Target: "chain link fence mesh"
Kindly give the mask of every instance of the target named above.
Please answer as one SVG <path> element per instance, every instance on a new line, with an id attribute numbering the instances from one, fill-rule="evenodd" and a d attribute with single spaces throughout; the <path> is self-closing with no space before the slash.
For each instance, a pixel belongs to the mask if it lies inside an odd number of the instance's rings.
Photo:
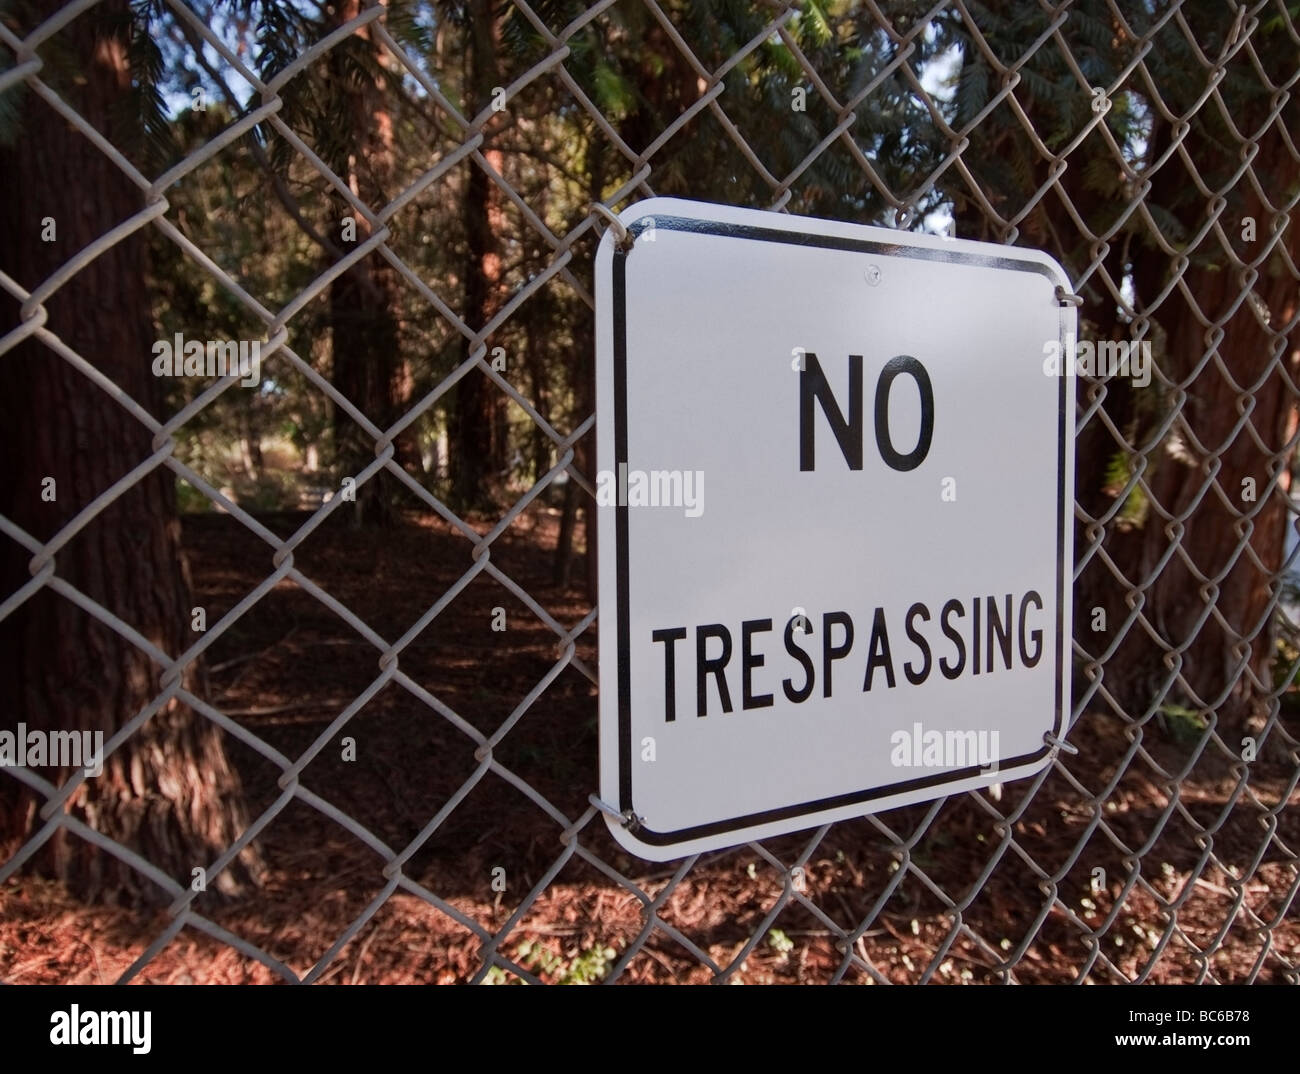
<path id="1" fill-rule="evenodd" d="M 1109 570 L 1128 619 L 1098 650 L 1079 634 L 1073 728 L 1048 770 L 999 794 L 971 793 L 651 870 L 618 854 L 604 830 L 591 767 L 579 809 L 556 801 L 503 759 L 501 747 L 523 722 L 544 722 L 556 680 L 577 674 L 595 685 L 593 607 L 558 615 L 502 565 L 498 543 L 556 482 L 570 480 L 592 497 L 594 477 L 578 463 L 594 414 L 559 425 L 489 356 L 492 337 L 561 284 L 592 308 L 588 259 L 607 221 L 596 209 L 557 229 L 555 214 L 511 185 L 493 149 L 501 111 L 480 100 L 475 115 L 457 109 L 427 57 L 413 56 L 390 29 L 386 5 L 364 6 L 265 80 L 215 23 L 178 0 L 160 5 L 155 17 L 193 47 L 196 62 L 248 87 L 228 126 L 160 175 L 146 174 L 46 80 L 51 45 L 72 21 L 89 17 L 99 0 L 76 0 L 42 21 L 0 19 L 0 94 L 22 87 L 79 132 L 139 189 L 139 209 L 42 279 L 0 278 L 21 314 L 0 328 L 0 357 L 27 340 L 103 389 L 104 405 L 125 408 L 152 436 L 152 452 L 44 541 L 0 515 L 0 533 L 30 553 L 30 579 L 0 601 L 0 621 L 43 590 L 71 603 L 147 655 L 158 672 L 158 694 L 106 741 L 109 756 L 166 706 L 178 700 L 277 768 L 279 793 L 233 844 L 202 864 L 210 886 L 243 850 L 302 807 L 318 812 L 371 852 L 367 897 L 336 935 L 314 937 L 314 959 L 281 958 L 207 908 L 204 894 L 67 810 L 85 774 L 54 784 L 29 766 L 4 769 L 44 802 L 31 834 L 0 867 L 8 883 L 60 829 L 129 865 L 164 891 L 169 904 L 120 980 L 147 979 L 150 964 L 183 933 L 200 932 L 291 982 L 329 979 L 351 958 L 353 980 L 369 979 L 361 957 L 386 905 L 404 897 L 426 904 L 477 943 L 466 980 L 554 980 L 573 950 L 540 956 L 546 938 L 579 930 L 547 897 L 579 862 L 590 898 L 581 907 L 583 943 L 602 953 L 595 980 L 634 981 L 646 966 L 680 979 L 746 980 L 775 965 L 798 980 L 1300 981 L 1296 923 L 1298 742 L 1282 706 L 1300 657 L 1271 682 L 1241 661 L 1228 687 L 1250 675 L 1261 697 L 1259 739 L 1271 739 L 1276 761 L 1264 780 L 1211 713 L 1223 697 L 1198 698 L 1193 708 L 1211 717 L 1176 758 L 1157 743 L 1174 710 L 1129 711 L 1108 689 L 1107 668 L 1129 628 L 1152 638 L 1176 681 L 1189 645 L 1144 614 L 1144 596 L 1171 560 L 1155 561 L 1146 577 L 1126 577 L 1108 554 L 1127 494 L 1140 488 L 1163 523 L 1177 527 L 1202 508 L 1201 497 L 1165 512 L 1139 465 L 1120 477 L 1113 507 L 1099 517 L 1079 504 L 1076 578 L 1089 565 Z M 1267 321 L 1268 367 L 1238 383 L 1217 353 L 1227 319 L 1252 298 L 1262 265 L 1279 265 L 1293 297 L 1300 277 L 1283 241 L 1300 189 L 1280 189 L 1251 164 L 1266 134 L 1299 161 L 1284 115 L 1298 70 L 1266 70 L 1252 44 L 1266 24 L 1300 48 L 1294 4 L 1222 4 L 1223 39 L 1201 43 L 1183 3 L 1143 5 L 1141 16 L 1096 4 L 1109 32 L 1129 35 L 1128 64 L 1105 86 L 1070 32 L 1078 4 L 1021 4 L 1037 31 L 1022 53 L 999 52 L 986 35 L 1005 29 L 1008 7 L 948 1 L 901 16 L 870 0 L 856 10 L 877 48 L 874 71 L 847 94 L 820 71 L 792 27 L 822 10 L 792 3 L 749 8 L 762 25 L 717 68 L 703 62 L 669 6 L 646 0 L 631 5 L 698 80 L 698 96 L 645 145 L 632 145 L 574 74 L 584 30 L 629 23 L 628 4 L 571 5 L 515 2 L 510 15 L 529 27 L 537 61 L 508 73 L 507 102 L 546 82 L 620 154 L 623 174 L 606 178 L 603 205 L 615 211 L 657 191 L 661 161 L 705 120 L 768 192 L 756 208 L 798 209 L 802 181 L 839 182 L 872 202 L 878 222 L 921 228 L 942 184 L 958 180 L 983 237 L 1012 244 L 1045 198 L 1063 206 L 1077 233 L 1055 239 L 1077 252 L 1076 292 L 1114 304 L 1137 340 L 1175 299 L 1200 310 L 1184 280 L 1193 252 L 1208 249 L 1241 292 L 1222 318 L 1197 313 L 1206 341 L 1189 374 L 1156 366 L 1155 377 L 1175 402 L 1140 444 L 1103 407 L 1109 377 L 1079 381 L 1078 435 L 1098 426 L 1139 460 L 1180 430 L 1193 376 L 1213 361 L 1233 386 L 1243 417 L 1266 376 L 1284 377 L 1285 407 L 1295 410 L 1296 301 Z M 335 494 L 285 537 L 178 455 L 178 434 L 240 379 L 225 376 L 162 421 L 47 328 L 46 303 L 105 251 L 144 228 L 159 233 L 264 329 L 263 369 L 295 373 L 354 421 L 375 454 L 354 482 L 396 481 L 459 538 L 462 574 L 395 638 L 383 635 L 299 566 L 297 559 L 348 500 Z M 138 481 L 161 467 L 199 491 L 265 546 L 266 575 L 181 652 L 165 652 L 133 625 L 59 576 L 58 555 Z M 174 213 L 167 193 L 203 167 L 249 147 L 254 128 L 272 132 L 364 222 L 363 237 L 283 305 L 269 305 Z M 187 683 L 186 673 L 271 592 L 289 585 L 312 597 L 374 651 L 378 673 L 299 753 L 287 754 Z M 380 257 L 429 317 L 464 341 L 466 357 L 392 424 L 378 423 L 290 345 L 289 326 L 353 264 Z M 438 159 L 385 204 L 371 204 L 281 112 L 293 79 L 364 31 L 405 93 L 438 118 Z M 429 719 L 451 725 L 473 751 L 462 782 L 406 843 L 390 842 L 312 783 L 312 767 L 382 691 L 402 691 Z M 472 525 L 398 462 L 395 442 L 467 377 L 485 377 L 550 442 L 552 465 L 491 525 Z M 510 593 L 553 638 L 554 659 L 494 727 L 459 710 L 403 666 L 412 644 L 481 576 Z M 514 283 L 485 323 L 466 322 L 439 281 L 422 278 L 392 241 L 395 224 L 458 169 L 479 169 L 502 206 L 496 221 L 508 242 L 541 244 L 545 266 Z M 539 814 L 555 839 L 494 917 L 452 892 L 428 887 L 410 865 L 480 785 L 498 787 L 482 810 Z M 779 41 L 827 125 L 792 167 L 778 167 L 728 110 L 727 79 L 744 79 L 747 60 Z M 1066 139 L 1044 131 L 1030 59 L 1046 53 L 1071 77 L 1084 108 L 1137 87 L 1174 128 L 1174 143 L 1143 171 L 1097 111 Z M 859 138 L 859 116 L 892 85 L 925 111 L 944 152 L 897 189 Z M 961 119 L 916 59 L 933 17 L 954 19 L 991 76 L 986 102 Z M 1017 201 L 991 193 L 971 144 L 995 112 L 1039 157 Z M 1135 213 L 1160 248 L 1169 283 L 1140 309 L 1111 259 L 1112 242 Z M 1065 177 L 1090 135 L 1129 192 L 1103 234 Z M 1183 135 L 1200 109 L 1226 117 L 1240 164 L 1221 187 L 1206 185 Z M 1148 195 L 1161 167 L 1178 168 L 1205 208 L 1201 232 L 1172 240 Z M 1231 644 L 1296 636 L 1284 598 L 1285 564 L 1255 561 L 1273 591 L 1266 619 L 1249 634 L 1220 619 Z M 1268 103 L 1263 127 L 1237 130 L 1223 78 L 1233 62 L 1251 72 Z M 1162 102 L 1153 48 L 1180 35 L 1193 59 L 1180 111 Z M 1269 210 L 1248 256 L 1225 237 L 1227 199 L 1249 188 Z M 724 870 L 741 878 L 728 937 L 701 911 Z M 1258 443 L 1272 476 L 1259 499 L 1286 498 L 1295 434 L 1280 449 Z M 1110 726 L 1123 747 L 1085 765 L 1103 746 L 1089 726 Z M 611 926 L 603 905 L 634 911 L 633 928 Z M 1250 557 L 1249 527 L 1222 535 Z M 39 154 L 41 130 L 26 130 L 20 150 Z M 816 172 L 832 153 L 855 173 Z M 1182 557 L 1201 587 L 1223 581 L 1202 572 Z M 1200 494 L 1217 489 L 1209 466 Z M 505 640 L 493 660 L 513 659 Z"/>

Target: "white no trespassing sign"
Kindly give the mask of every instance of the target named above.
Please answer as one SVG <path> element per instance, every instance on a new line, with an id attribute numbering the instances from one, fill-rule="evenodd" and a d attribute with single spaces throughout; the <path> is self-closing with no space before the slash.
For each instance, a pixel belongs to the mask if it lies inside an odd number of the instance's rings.
<path id="1" fill-rule="evenodd" d="M 625 240 L 608 230 L 596 256 L 601 798 L 623 816 L 607 818 L 619 844 L 643 858 L 662 861 L 1032 775 L 1045 767 L 1069 714 L 1074 380 L 1049 371 L 1044 354 L 1071 354 L 1076 329 L 1070 281 L 1054 260 L 1038 252 L 656 197 L 622 213 Z"/>

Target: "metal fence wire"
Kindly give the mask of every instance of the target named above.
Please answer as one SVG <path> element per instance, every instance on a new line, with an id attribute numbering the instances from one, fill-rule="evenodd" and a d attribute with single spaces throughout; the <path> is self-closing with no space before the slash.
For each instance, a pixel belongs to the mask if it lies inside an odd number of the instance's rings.
<path id="1" fill-rule="evenodd" d="M 177 700 L 278 769 L 278 794 L 232 843 L 205 860 L 206 892 L 70 809 L 85 773 L 52 782 L 30 765 L 2 769 L 40 799 L 39 816 L 0 868 L 0 881 L 12 886 L 56 834 L 124 862 L 165 893 L 166 914 L 136 919 L 148 935 L 120 979 L 143 979 L 179 936 L 202 934 L 206 952 L 229 948 L 285 980 L 372 979 L 364 949 L 395 901 L 422 904 L 470 942 L 473 960 L 451 976 L 476 982 L 573 980 L 582 948 L 601 952 L 589 979 L 897 981 L 1299 981 L 1300 746 L 1286 700 L 1300 662 L 1286 589 L 1291 542 L 1264 551 L 1255 525 L 1268 505 L 1292 528 L 1289 470 L 1298 439 L 1293 419 L 1281 439 L 1257 427 L 1266 393 L 1279 413 L 1296 413 L 1297 326 L 1295 85 L 1300 75 L 1300 11 L 1294 3 L 908 3 L 723 5 L 746 38 L 700 34 L 710 15 L 660 0 L 495 5 L 521 43 L 500 65 L 499 104 L 546 87 L 618 160 L 599 185 L 601 206 L 615 212 L 655 193 L 696 194 L 676 153 L 682 143 L 711 137 L 739 177 L 734 187 L 752 208 L 829 214 L 904 229 L 951 228 L 958 236 L 1045 247 L 1067 263 L 1088 318 L 1154 344 L 1156 411 L 1114 409 L 1122 377 L 1080 377 L 1076 436 L 1107 439 L 1123 460 L 1103 497 L 1078 495 L 1075 579 L 1104 576 L 1091 595 L 1077 594 L 1073 725 L 1051 765 L 1035 778 L 654 868 L 620 854 L 605 830 L 591 764 L 575 810 L 503 759 L 502 745 L 529 721 L 546 721 L 557 679 L 575 673 L 595 684 L 594 605 L 573 616 L 551 611 L 492 553 L 554 483 L 595 491 L 581 451 L 595 426 L 592 412 L 560 421 L 490 354 L 493 338 L 563 288 L 593 309 L 590 260 L 608 215 L 590 207 L 563 221 L 540 184 L 517 190 L 499 152 L 511 115 L 484 95 L 458 108 L 443 76 L 461 57 L 412 54 L 388 4 L 364 5 L 268 71 L 236 44 L 222 10 L 165 0 L 142 9 L 188 66 L 228 89 L 229 122 L 157 175 L 76 110 L 51 74 L 66 29 L 95 15 L 103 0 L 77 0 L 55 10 L 16 6 L 0 17 L 0 101 L 8 114 L 39 100 L 138 187 L 138 208 L 39 279 L 0 278 L 17 314 L 0 326 L 0 365 L 22 343 L 87 379 L 149 432 L 152 453 L 77 504 L 76 514 L 46 540 L 0 514 L 0 533 L 30 556 L 28 580 L 0 595 L 0 622 L 40 595 L 70 603 L 149 657 L 160 685 L 150 704 L 118 717 L 104 749 L 109 757 Z M 334 494 L 287 538 L 206 479 L 176 450 L 181 431 L 235 388 L 238 375 L 220 378 L 163 421 L 48 327 L 47 304 L 97 260 L 136 232 L 154 232 L 263 329 L 263 375 L 302 378 L 360 428 L 374 456 L 354 482 L 396 481 L 458 537 L 463 572 L 394 640 L 295 564 L 346 499 Z M 60 574 L 59 557 L 139 481 L 162 468 L 190 485 L 266 546 L 265 577 L 180 652 L 168 651 Z M 262 600 L 289 585 L 325 605 L 378 659 L 373 683 L 339 709 L 306 749 L 291 757 L 196 688 L 187 673 Z M 272 140 L 354 213 L 360 235 L 283 303 L 263 304 L 255 276 L 174 211 L 168 194 L 201 169 L 237 154 L 265 154 Z M 348 269 L 370 258 L 466 356 L 392 422 L 367 413 L 291 344 L 290 330 Z M 244 849 L 306 809 L 317 811 L 370 852 L 364 903 L 306 959 L 278 954 L 273 930 L 236 926 L 209 892 Z M 405 843 L 391 845 L 313 779 L 313 766 L 387 689 L 462 736 L 474 753 L 461 783 Z M 471 524 L 399 463 L 397 441 L 467 378 L 480 378 L 521 410 L 549 444 L 551 464 L 490 526 Z M 307 71 L 361 39 L 381 57 L 390 91 L 437 122 L 432 164 L 371 205 L 316 131 L 295 124 L 289 98 Z M 481 575 L 508 591 L 554 638 L 554 660 L 489 728 L 405 668 L 410 646 Z M 479 321 L 465 319 L 452 284 L 420 275 L 393 235 L 454 174 L 489 184 L 502 251 L 541 250 L 536 271 L 501 275 L 502 300 Z M 510 821 L 521 809 L 542 817 L 556 840 L 505 891 L 477 900 L 432 886 L 411 864 L 436 834 L 472 842 L 485 815 Z M 634 145 L 611 99 L 589 93 L 592 39 L 627 43 L 649 34 L 694 84 L 693 99 Z M 756 138 L 756 60 L 778 52 L 783 66 L 774 86 L 798 139 Z M 1112 668 L 1134 638 L 1150 648 L 1148 704 L 1136 705 Z M 1244 625 L 1218 608 L 1244 569 L 1267 595 L 1262 618 Z M 961 40 L 964 73 L 954 92 L 934 78 L 938 34 Z M 1213 567 L 1181 541 L 1212 510 L 1221 518 Z M 1191 631 L 1166 619 L 1162 583 L 1201 601 Z M 1221 677 L 1208 689 L 1197 675 L 1200 630 L 1216 630 Z M 1181 451 L 1188 482 L 1170 503 L 1152 464 Z M 1164 534 L 1161 553 L 1122 560 L 1117 549 L 1140 528 Z M 567 915 L 553 896 L 576 867 L 591 898 Z M 1254 698 L 1247 727 L 1257 758 L 1223 714 L 1244 689 Z M 1227 344 L 1244 317 L 1254 333 L 1250 363 L 1229 361 Z M 1243 500 L 1220 473 L 1257 474 L 1258 496 Z M 1174 353 L 1170 322 L 1195 325 L 1193 353 Z M 17 153 L 41 154 L 43 128 L 19 127 Z M 891 132 L 882 118 L 902 100 L 909 128 Z M 269 895 L 254 889 L 240 904 L 246 923 Z M 1087 631 L 1094 604 L 1111 616 L 1107 632 Z M 1218 440 L 1193 419 L 1217 406 Z M 430 5 L 431 22 L 460 17 L 454 5 Z M 855 26 L 853 64 L 835 33 Z M 489 677 L 514 658 L 504 636 Z M 887 142 L 913 166 L 886 169 Z M 467 816 L 467 801 L 481 784 L 493 789 Z M 1137 117 L 1121 135 L 1112 107 Z M 1174 194 L 1196 208 L 1174 219 Z M 796 87 L 808 106 L 788 110 Z"/>

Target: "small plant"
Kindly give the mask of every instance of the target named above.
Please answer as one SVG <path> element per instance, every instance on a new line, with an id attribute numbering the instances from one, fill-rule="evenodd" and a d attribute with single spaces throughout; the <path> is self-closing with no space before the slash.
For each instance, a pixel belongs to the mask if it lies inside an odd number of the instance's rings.
<path id="1" fill-rule="evenodd" d="M 530 971 L 546 975 L 559 984 L 585 985 L 599 982 L 606 977 L 617 958 L 617 951 L 611 947 L 593 947 L 583 951 L 576 950 L 568 953 L 569 961 L 549 948 L 539 941 L 529 940 L 523 942 L 516 948 L 515 955 L 519 963 Z"/>
<path id="2" fill-rule="evenodd" d="M 1164 725 L 1171 737 L 1177 742 L 1185 744 L 1197 742 L 1203 737 L 1208 726 L 1206 719 L 1200 712 L 1177 704 L 1167 704 L 1161 706 L 1159 710 Z"/>
<path id="3" fill-rule="evenodd" d="M 1274 688 L 1282 692 L 1282 704 L 1292 706 L 1297 703 L 1296 691 L 1300 683 L 1300 638 L 1288 624 L 1281 622 L 1285 617 L 1279 613 L 1277 617 L 1279 635 L 1275 643 L 1271 669 Z M 1294 603 L 1300 603 L 1300 591 L 1289 581 L 1284 587 L 1285 598 Z"/>
<path id="4" fill-rule="evenodd" d="M 1120 451 L 1111 457 L 1106 466 L 1104 490 L 1113 497 L 1119 497 L 1133 477 L 1133 462 L 1128 452 Z M 1136 484 L 1128 492 L 1119 513 L 1118 519 L 1122 526 L 1140 526 L 1145 522 L 1149 507 L 1148 498 L 1140 484 Z"/>
<path id="5" fill-rule="evenodd" d="M 788 955 L 794 948 L 794 942 L 780 929 L 773 928 L 769 931 L 767 939 L 768 945 L 778 952 L 784 955 Z"/>
<path id="6" fill-rule="evenodd" d="M 499 966 L 493 965 L 489 969 L 482 981 L 481 984 L 486 985 L 503 985 L 508 983 L 509 977 L 505 970 Z"/>
<path id="7" fill-rule="evenodd" d="M 564 960 L 539 941 L 528 940 L 521 943 L 516 950 L 515 955 L 518 962 L 527 969 L 552 975 L 564 967 Z"/>
<path id="8" fill-rule="evenodd" d="M 594 947 L 577 955 L 570 964 L 567 971 L 559 977 L 559 983 L 584 985 L 599 982 L 607 976 L 617 957 L 617 951 L 611 947 Z"/>

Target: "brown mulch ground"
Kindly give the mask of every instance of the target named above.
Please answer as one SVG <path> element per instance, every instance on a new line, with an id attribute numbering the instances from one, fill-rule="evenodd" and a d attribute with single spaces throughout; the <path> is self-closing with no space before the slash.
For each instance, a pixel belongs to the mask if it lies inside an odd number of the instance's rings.
<path id="1" fill-rule="evenodd" d="M 1103 792 L 1129 745 L 1120 719 L 1093 713 L 1070 736 L 1081 752 L 1066 761 L 1075 782 L 1053 773 L 1012 825 L 1015 846 L 1003 847 L 991 815 L 968 796 L 882 814 L 875 819 L 908 843 L 915 872 L 899 880 L 890 842 L 870 819 L 838 824 L 817 847 L 806 865 L 806 897 L 842 927 L 873 918 L 856 951 L 889 981 L 933 981 L 996 982 L 1008 961 L 1018 982 L 1202 980 L 1281 982 L 1300 958 L 1299 799 L 1293 762 L 1260 759 L 1208 848 L 1197 841 L 1199 827 L 1218 823 L 1236 784 L 1227 760 L 1208 748 L 1177 792 L 1194 825 L 1176 808 L 1140 860 L 1141 880 L 1132 882 L 1120 849 L 1095 821 L 1089 796 Z M 208 692 L 221 709 L 289 757 L 298 756 L 379 671 L 374 647 L 301 588 L 285 580 L 209 651 Z M 357 714 L 305 772 L 304 783 L 392 847 L 406 846 L 477 768 L 469 738 L 410 694 L 390 683 Z M 296 801 L 277 817 L 257 843 L 268 870 L 263 888 L 224 906 L 200 895 L 195 908 L 303 976 L 385 887 L 377 854 L 328 817 Z M 824 922 L 796 903 L 763 924 L 783 889 L 783 876 L 753 850 L 744 848 L 703 857 L 668 898 L 660 917 L 718 964 L 737 982 L 819 982 L 833 978 L 844 960 Z M 486 575 L 475 578 L 400 657 L 401 669 L 482 732 L 498 728 L 559 659 L 554 635 L 508 591 Z M 405 873 L 489 930 L 498 930 L 561 857 L 560 825 L 514 787 L 491 774 L 474 788 L 407 864 Z M 378 537 L 332 519 L 295 554 L 296 566 L 388 639 L 398 638 L 471 565 L 468 542 L 440 521 L 412 517 L 399 532 Z M 10 983 L 113 981 L 167 925 L 167 914 L 81 906 L 53 882 L 23 875 L 0 887 L 0 978 Z M 562 866 L 499 949 L 545 981 L 600 980 L 638 939 L 646 921 L 637 895 L 575 857 Z M 413 894 L 397 893 L 329 962 L 320 979 L 337 983 L 456 982 L 472 979 L 481 966 L 479 937 Z M 569 666 L 503 739 L 497 757 L 569 817 L 580 816 L 596 783 L 596 687 Z M 214 622 L 272 571 L 270 550 L 232 518 L 210 514 L 185 520 L 196 598 Z M 537 503 L 492 546 L 491 560 L 564 624 L 575 624 L 589 609 L 580 585 L 561 590 L 549 578 L 559 515 Z M 279 979 L 273 970 L 199 930 L 185 929 L 133 979 L 154 982 L 269 982 Z M 1103 801 L 1103 818 L 1116 839 L 1141 848 L 1170 808 L 1170 787 L 1140 756 Z M 713 972 L 664 929 L 655 929 L 618 979 L 631 982 L 707 982 Z M 584 830 L 582 844 L 653 897 L 670 881 L 675 866 L 651 866 L 621 852 L 597 819 Z M 276 798 L 278 770 L 243 744 L 227 739 L 255 816 Z M 1180 768 L 1195 747 L 1154 733 L 1146 740 L 1159 764 Z M 1085 929 L 1049 902 L 1025 856 L 1051 877 Z M 793 861 L 812 835 L 804 833 L 764 844 L 781 861 Z M 1032 781 L 1004 786 L 997 810 L 1015 816 Z M 306 515 L 264 518 L 276 533 L 291 534 Z M 596 667 L 594 627 L 578 643 L 578 657 Z M 337 738 L 356 738 L 357 761 L 342 761 Z M 935 889 L 963 905 L 959 929 Z M 1179 902 L 1173 930 L 1155 897 Z M 508 630 L 491 631 L 495 607 L 505 608 Z M 1107 872 L 1103 891 L 1089 886 L 1098 865 Z M 506 892 L 491 888 L 496 868 L 505 869 Z M 853 966 L 844 979 L 867 983 L 871 975 Z"/>

